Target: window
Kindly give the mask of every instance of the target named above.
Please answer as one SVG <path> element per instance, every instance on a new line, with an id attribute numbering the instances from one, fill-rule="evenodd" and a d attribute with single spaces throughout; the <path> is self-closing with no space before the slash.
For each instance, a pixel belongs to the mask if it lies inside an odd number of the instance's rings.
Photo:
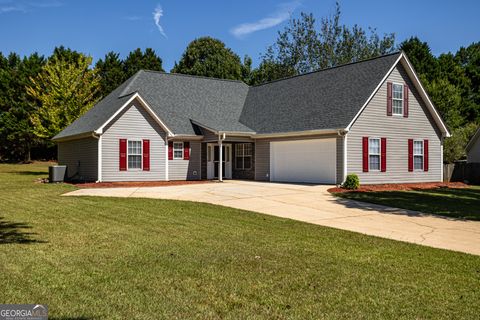
<path id="1" fill-rule="evenodd" d="M 395 84 L 394 82 L 392 92 L 393 90 L 393 114 L 396 115 L 403 115 L 403 85 L 401 84 Z"/>
<path id="2" fill-rule="evenodd" d="M 372 138 L 370 139 L 369 140 L 369 169 L 372 170 L 380 170 L 380 139 L 378 138 Z"/>
<path id="3" fill-rule="evenodd" d="M 183 159 L 184 157 L 184 153 L 183 155 L 184 149 L 183 142 L 174 142 L 173 145 L 173 159 Z"/>
<path id="4" fill-rule="evenodd" d="M 142 167 L 142 141 L 133 140 L 129 140 L 128 143 L 128 169 L 141 169 Z"/>
<path id="5" fill-rule="evenodd" d="M 424 148 L 423 141 L 421 140 L 415 140 L 414 143 L 413 150 L 414 170 L 423 170 L 424 158 Z"/>
<path id="6" fill-rule="evenodd" d="M 246 170 L 251 169 L 252 165 L 252 144 L 250 143 L 245 143 L 241 144 L 236 144 L 235 157 L 236 155 L 235 164 L 236 169 L 242 170 Z"/>
<path id="7" fill-rule="evenodd" d="M 209 162 L 213 161 L 211 159 L 211 153 L 212 147 L 213 146 L 209 145 L 207 147 L 207 161 Z"/>

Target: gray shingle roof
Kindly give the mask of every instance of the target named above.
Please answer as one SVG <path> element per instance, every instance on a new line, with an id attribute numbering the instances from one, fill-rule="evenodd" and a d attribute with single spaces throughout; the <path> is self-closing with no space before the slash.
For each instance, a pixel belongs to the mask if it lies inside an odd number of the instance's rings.
<path id="1" fill-rule="evenodd" d="M 121 92 L 124 90 L 130 79 L 129 79 L 113 91 L 107 96 L 99 102 L 82 116 L 76 120 L 53 138 L 53 139 L 57 139 L 93 132 L 102 126 L 123 104 L 127 102 L 131 95 L 120 97 Z"/>
<path id="2" fill-rule="evenodd" d="M 94 131 L 104 123 L 137 91 L 157 115 L 174 134 L 196 134 L 192 121 L 219 131 L 269 133 L 300 131 L 320 129 L 341 129 L 347 127 L 401 53 L 396 53 L 376 58 L 275 81 L 257 86 L 250 87 L 240 81 L 235 81 L 150 71 L 140 71 L 116 89 L 54 138 L 57 139 Z"/>
<path id="3" fill-rule="evenodd" d="M 247 124 L 258 133 L 272 133 L 326 129 L 339 129 L 346 128 L 355 116 L 397 59 L 400 53 L 396 53 L 376 58 L 340 66 L 272 82 L 250 88 L 240 121 Z"/>

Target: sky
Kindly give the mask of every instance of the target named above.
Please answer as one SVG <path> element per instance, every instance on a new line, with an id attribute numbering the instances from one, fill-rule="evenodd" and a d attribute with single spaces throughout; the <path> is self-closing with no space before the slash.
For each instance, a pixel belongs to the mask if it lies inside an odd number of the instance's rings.
<path id="1" fill-rule="evenodd" d="M 0 0 L 0 52 L 6 54 L 13 51 L 23 56 L 36 52 L 49 57 L 55 46 L 62 45 L 93 56 L 94 62 L 110 51 L 118 52 L 122 58 L 136 48 L 152 47 L 162 59 L 164 70 L 169 71 L 180 58 L 189 42 L 196 38 L 207 35 L 220 39 L 242 58 L 246 54 L 253 58 L 254 66 L 258 65 L 260 56 L 275 40 L 278 31 L 283 30 L 290 17 L 298 17 L 301 12 L 313 13 L 317 19 L 334 14 L 335 0 L 287 0 L 283 1 L 263 0 L 221 1 L 139 0 L 135 1 L 49 0 Z M 459 48 L 480 40 L 480 0 L 433 1 L 411 0 L 395 1 L 365 1 L 339 0 L 342 9 L 341 22 L 351 26 L 357 24 L 365 28 L 375 27 L 379 34 L 395 33 L 397 43 L 416 35 L 423 41 L 428 42 L 435 55 L 449 51 L 454 52 Z"/>

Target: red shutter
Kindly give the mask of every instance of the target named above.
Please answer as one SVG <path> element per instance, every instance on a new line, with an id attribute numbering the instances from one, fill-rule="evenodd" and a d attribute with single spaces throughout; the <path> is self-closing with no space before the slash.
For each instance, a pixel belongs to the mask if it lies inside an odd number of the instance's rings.
<path id="1" fill-rule="evenodd" d="M 429 142 L 428 140 L 424 140 L 424 171 L 428 171 L 429 169 Z"/>
<path id="2" fill-rule="evenodd" d="M 362 141 L 363 165 L 363 172 L 368 172 L 369 170 L 369 152 L 368 147 L 369 149 L 369 144 L 368 137 L 363 137 Z"/>
<path id="3" fill-rule="evenodd" d="M 409 139 L 408 142 L 408 171 L 411 172 L 413 171 L 413 139 Z"/>
<path id="4" fill-rule="evenodd" d="M 405 84 L 404 87 L 404 117 L 408 117 L 409 115 L 409 88 L 407 84 Z"/>
<path id="5" fill-rule="evenodd" d="M 150 140 L 146 139 L 144 139 L 143 142 L 143 148 L 142 146 L 143 154 L 143 171 L 150 171 Z"/>
<path id="6" fill-rule="evenodd" d="M 173 142 L 168 142 L 168 160 L 173 160 Z"/>
<path id="7" fill-rule="evenodd" d="M 387 163 L 386 161 L 387 143 L 386 138 L 381 138 L 381 172 L 386 172 L 386 167 Z"/>
<path id="8" fill-rule="evenodd" d="M 392 116 L 392 82 L 387 82 L 387 116 Z"/>
<path id="9" fill-rule="evenodd" d="M 126 171 L 127 169 L 127 140 L 125 139 L 120 139 L 119 142 L 119 170 L 122 171 Z"/>
<path id="10" fill-rule="evenodd" d="M 184 160 L 189 160 L 190 156 L 190 151 L 189 142 L 184 142 Z"/>

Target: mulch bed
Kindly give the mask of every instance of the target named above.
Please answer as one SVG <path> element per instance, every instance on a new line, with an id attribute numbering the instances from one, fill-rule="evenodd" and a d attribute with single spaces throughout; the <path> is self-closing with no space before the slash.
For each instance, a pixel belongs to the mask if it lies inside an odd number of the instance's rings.
<path id="1" fill-rule="evenodd" d="M 331 193 L 359 192 L 370 192 L 393 191 L 402 191 L 421 190 L 425 189 L 448 188 L 466 188 L 470 187 L 466 184 L 461 182 L 455 182 L 443 183 L 437 182 L 439 183 L 417 183 L 395 184 L 389 184 L 367 185 L 362 185 L 359 189 L 355 190 L 350 190 L 338 187 L 327 189 Z"/>
<path id="2" fill-rule="evenodd" d="M 129 187 L 146 187 L 169 186 L 184 185 L 197 184 L 201 184 L 212 183 L 212 181 L 206 180 L 199 180 L 195 181 L 159 181 L 137 182 L 110 182 L 88 183 L 70 183 L 80 188 L 108 188 Z"/>

